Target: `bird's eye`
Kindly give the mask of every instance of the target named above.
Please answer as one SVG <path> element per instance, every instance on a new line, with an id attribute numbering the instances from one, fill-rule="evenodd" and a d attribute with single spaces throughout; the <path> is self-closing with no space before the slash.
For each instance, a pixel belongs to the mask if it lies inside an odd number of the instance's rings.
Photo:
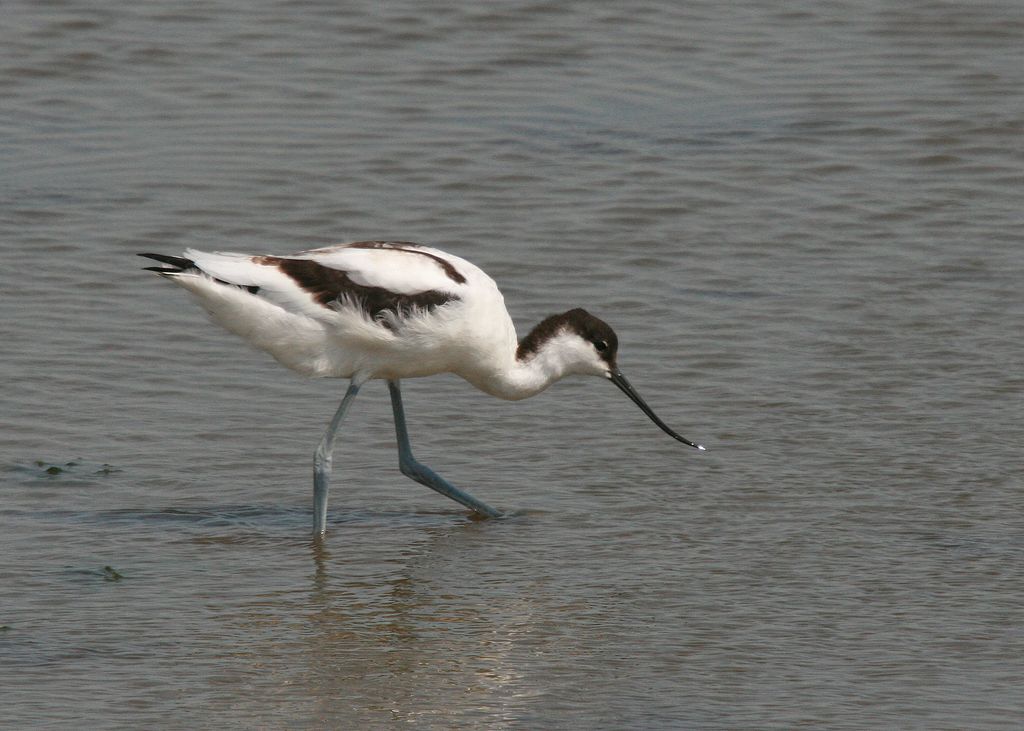
<path id="1" fill-rule="evenodd" d="M 599 352 L 605 352 L 608 348 L 608 343 L 603 340 L 598 340 L 594 342 L 595 349 Z"/>

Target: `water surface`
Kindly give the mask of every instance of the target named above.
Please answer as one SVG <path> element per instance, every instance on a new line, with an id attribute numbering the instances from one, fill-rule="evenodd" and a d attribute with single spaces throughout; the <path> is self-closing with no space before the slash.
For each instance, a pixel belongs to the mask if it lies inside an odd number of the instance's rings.
<path id="1" fill-rule="evenodd" d="M 689 3 L 622 6 L 544 2 L 419 4 L 67 2 L 6 4 L 0 31 L 0 248 L 0 381 L 0 689 L 0 726 L 15 728 L 276 728 L 1015 729 L 1024 711 L 1021 364 L 1024 13 L 1016 2 Z M 181 291 L 140 270 L 134 252 L 197 248 L 283 253 L 344 240 L 390 237 L 436 245 L 476 262 L 499 281 L 521 333 L 546 314 L 583 305 L 618 329 L 622 369 L 674 429 L 709 446 L 704 455 L 668 439 L 616 390 L 596 379 L 562 383 L 529 402 L 499 403 L 451 376 L 404 384 L 413 443 L 422 461 L 513 517 L 483 522 L 398 474 L 386 388 L 370 383 L 355 404 L 338 449 L 327 540 L 311 542 L 311 453 L 346 384 L 300 379 L 209 323 Z"/>

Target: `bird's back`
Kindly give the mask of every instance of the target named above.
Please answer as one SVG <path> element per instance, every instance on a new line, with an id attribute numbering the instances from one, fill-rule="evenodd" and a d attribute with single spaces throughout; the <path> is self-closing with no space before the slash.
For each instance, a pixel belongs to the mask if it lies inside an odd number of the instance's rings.
<path id="1" fill-rule="evenodd" d="M 516 335 L 495 282 L 472 263 L 442 251 L 405 242 L 372 241 L 338 245 L 281 257 L 186 250 L 187 265 L 157 269 L 193 294 L 216 322 L 267 352 L 292 369 L 311 376 L 373 378 L 405 378 L 453 371 L 472 381 L 479 371 L 501 367 L 515 349 Z"/>

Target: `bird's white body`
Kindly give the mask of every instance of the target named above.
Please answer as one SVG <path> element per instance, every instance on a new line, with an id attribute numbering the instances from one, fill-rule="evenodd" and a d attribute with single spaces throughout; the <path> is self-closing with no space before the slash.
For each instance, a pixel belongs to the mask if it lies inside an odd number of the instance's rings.
<path id="1" fill-rule="evenodd" d="M 279 258 L 187 250 L 184 255 L 194 262 L 197 269 L 172 276 L 173 281 L 191 292 L 216 322 L 273 356 L 284 365 L 307 376 L 353 378 L 358 384 L 370 379 L 393 379 L 427 376 L 446 372 L 455 373 L 486 393 L 505 399 L 520 399 L 535 394 L 568 373 L 580 370 L 571 338 L 559 348 L 550 347 L 526 360 L 517 359 L 518 339 L 502 295 L 493 279 L 467 260 L 430 247 L 375 242 L 374 248 L 355 248 L 351 245 L 332 246 L 288 256 L 288 260 L 305 260 L 345 274 L 354 284 L 412 297 L 428 292 L 450 295 L 452 299 L 431 309 L 412 307 L 402 314 L 386 311 L 373 318 L 353 299 L 343 295 L 325 305 L 278 266 Z M 597 374 L 602 367 L 582 369 Z"/>
<path id="2" fill-rule="evenodd" d="M 314 456 L 314 531 L 321 535 L 326 529 L 326 508 L 334 442 L 339 425 L 362 384 L 371 379 L 387 379 L 394 414 L 401 472 L 489 518 L 502 513 L 455 487 L 412 457 L 399 384 L 400 379 L 450 372 L 460 376 L 484 392 L 510 401 L 534 395 L 568 374 L 593 375 L 609 379 L 667 433 L 686 444 L 703 449 L 669 429 L 635 391 L 616 366 L 617 336 L 608 325 L 580 308 L 549 316 L 520 341 L 496 283 L 478 267 L 446 252 L 405 242 L 364 241 L 317 249 L 285 257 L 186 250 L 185 257 L 141 254 L 166 266 L 147 267 L 188 290 L 220 325 L 270 354 L 287 367 L 309 376 L 350 378 L 349 387 Z"/>

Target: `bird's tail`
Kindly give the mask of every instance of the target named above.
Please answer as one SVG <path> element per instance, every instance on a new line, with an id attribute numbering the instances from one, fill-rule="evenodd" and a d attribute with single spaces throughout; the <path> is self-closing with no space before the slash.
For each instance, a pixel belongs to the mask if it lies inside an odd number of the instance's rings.
<path id="1" fill-rule="evenodd" d="M 164 266 L 144 267 L 145 270 L 152 271 L 164 275 L 174 275 L 198 268 L 193 260 L 183 257 L 173 256 L 151 253 L 139 253 L 138 256 L 148 258 L 162 263 L 169 266 Z"/>

